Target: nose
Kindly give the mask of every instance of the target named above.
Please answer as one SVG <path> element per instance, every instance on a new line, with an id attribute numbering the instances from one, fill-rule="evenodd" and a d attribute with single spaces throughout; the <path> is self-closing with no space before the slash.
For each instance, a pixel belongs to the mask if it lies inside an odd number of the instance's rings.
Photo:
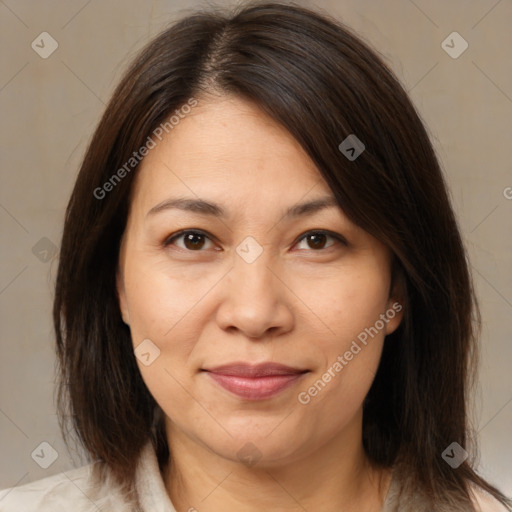
<path id="1" fill-rule="evenodd" d="M 239 332 L 253 340 L 263 340 L 290 331 L 293 327 L 294 317 L 291 301 L 294 295 L 287 286 L 285 276 L 279 270 L 279 266 L 272 263 L 264 251 L 254 262 L 249 263 L 236 254 L 233 263 L 233 267 L 223 280 L 222 289 L 222 301 L 217 310 L 216 319 L 219 326 L 226 331 Z"/>

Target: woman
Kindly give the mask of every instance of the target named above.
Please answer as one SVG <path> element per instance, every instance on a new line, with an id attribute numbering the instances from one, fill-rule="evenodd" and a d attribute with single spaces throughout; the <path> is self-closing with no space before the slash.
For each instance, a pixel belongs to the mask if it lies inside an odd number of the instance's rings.
<path id="1" fill-rule="evenodd" d="M 1 510 L 232 511 L 429 511 L 512 510 L 511 502 L 473 470 L 466 404 L 475 367 L 477 327 L 471 317 L 478 314 L 464 249 L 439 165 L 426 132 L 403 88 L 374 52 L 338 22 L 296 5 L 246 4 L 231 16 L 215 11 L 191 14 L 158 36 L 139 55 L 116 90 L 90 144 L 67 209 L 56 289 L 54 316 L 61 373 L 59 407 L 64 432 L 67 419 L 94 464 L 3 492 Z"/>

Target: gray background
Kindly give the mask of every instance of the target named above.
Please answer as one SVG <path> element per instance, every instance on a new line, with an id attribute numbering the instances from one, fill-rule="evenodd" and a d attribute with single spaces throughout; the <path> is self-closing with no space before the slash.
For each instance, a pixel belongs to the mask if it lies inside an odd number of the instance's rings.
<path id="1" fill-rule="evenodd" d="M 0 225 L 1 229 L 0 309 L 1 341 L 0 372 L 0 489 L 25 483 L 72 468 L 74 463 L 63 446 L 53 406 L 54 359 L 51 317 L 52 290 L 57 264 L 52 252 L 59 244 L 65 207 L 85 148 L 107 101 L 129 60 L 141 46 L 186 10 L 206 2 L 121 0 L 28 1 L 0 0 L 1 75 L 0 79 L 1 131 Z M 382 54 L 405 85 L 428 127 L 449 182 L 453 200 L 470 256 L 483 315 L 482 364 L 473 417 L 481 442 L 480 472 L 512 496 L 512 380 L 510 366 L 512 351 L 510 319 L 512 312 L 512 188 L 512 135 L 511 0 L 395 0 L 384 2 L 376 0 L 329 0 L 303 3 L 317 6 L 347 23 Z M 48 469 L 40 468 L 30 455 L 42 441 L 50 443 L 60 455 Z M 440 44 L 455 30 L 470 44 L 467 50 L 454 60 Z M 56 51 L 44 60 L 30 45 L 43 32 L 47 32 L 59 43 Z"/>

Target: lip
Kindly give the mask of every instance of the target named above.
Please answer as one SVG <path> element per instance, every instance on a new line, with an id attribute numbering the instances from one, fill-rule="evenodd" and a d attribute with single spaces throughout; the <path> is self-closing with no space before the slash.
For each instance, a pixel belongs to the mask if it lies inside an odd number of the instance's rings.
<path id="1" fill-rule="evenodd" d="M 275 396 L 289 387 L 310 370 L 307 370 L 291 367 L 277 363 L 263 363 L 255 365 L 240 362 L 220 366 L 210 369 L 203 369 L 209 376 L 215 382 L 228 391 L 246 400 L 264 400 Z"/>

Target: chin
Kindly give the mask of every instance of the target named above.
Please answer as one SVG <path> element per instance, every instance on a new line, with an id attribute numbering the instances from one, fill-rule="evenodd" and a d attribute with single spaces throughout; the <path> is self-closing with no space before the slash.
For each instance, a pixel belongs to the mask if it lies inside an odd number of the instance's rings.
<path id="1" fill-rule="evenodd" d="M 279 430 L 279 421 L 265 423 L 262 428 L 254 427 L 250 428 L 228 429 L 233 437 L 228 439 L 224 438 L 217 443 L 212 439 L 205 440 L 209 448 L 222 458 L 246 465 L 248 467 L 255 467 L 261 469 L 268 467 L 275 467 L 290 463 L 299 458 L 301 453 L 305 453 L 304 439 L 297 439 L 295 433 L 288 429 Z"/>

